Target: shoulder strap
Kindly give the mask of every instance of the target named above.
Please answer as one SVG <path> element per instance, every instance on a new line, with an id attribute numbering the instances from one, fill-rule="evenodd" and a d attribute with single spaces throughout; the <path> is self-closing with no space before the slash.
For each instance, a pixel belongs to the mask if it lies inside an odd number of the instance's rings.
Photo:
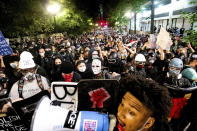
<path id="1" fill-rule="evenodd" d="M 18 84 L 18 88 L 19 98 L 23 98 L 22 94 L 24 83 L 24 82 L 23 78 L 19 80 Z"/>
<path id="2" fill-rule="evenodd" d="M 38 85 L 41 90 L 44 90 L 44 87 L 42 83 L 41 75 L 37 74 L 36 75 L 35 74 Z"/>
<path id="3" fill-rule="evenodd" d="M 24 81 L 23 78 L 21 78 L 18 83 L 18 88 L 19 98 L 23 98 L 22 92 L 23 92 Z M 41 77 L 39 74 L 34 75 L 36 76 L 36 78 L 38 85 L 41 90 L 45 90 L 44 89 L 42 82 Z"/>

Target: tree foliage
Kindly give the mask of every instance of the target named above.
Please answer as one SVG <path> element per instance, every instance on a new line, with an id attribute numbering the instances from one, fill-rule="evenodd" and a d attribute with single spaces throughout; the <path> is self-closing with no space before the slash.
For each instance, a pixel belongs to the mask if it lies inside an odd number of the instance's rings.
<path id="1" fill-rule="evenodd" d="M 113 25 L 117 22 L 119 22 L 121 26 L 122 25 L 123 25 L 127 23 L 128 22 L 127 18 L 124 17 L 124 14 L 128 11 L 132 11 L 133 13 L 137 13 L 141 11 L 141 6 L 147 2 L 147 0 L 119 0 L 118 2 L 117 0 L 117 4 L 113 7 L 110 7 L 109 12 L 109 20 L 112 25 Z"/>
<path id="2" fill-rule="evenodd" d="M 191 42 L 192 45 L 195 46 L 197 45 L 197 38 L 196 40 L 197 32 L 197 26 L 194 26 L 194 28 L 190 30 L 186 30 L 185 32 L 187 35 L 183 37 L 182 41 L 183 39 L 183 41 L 189 43 L 187 42 Z M 192 24 L 193 26 L 194 22 L 197 22 L 197 12 L 182 12 L 182 17 L 189 20 L 190 24 Z M 189 3 L 191 4 L 197 4 L 197 0 L 194 0 Z"/>
<path id="3" fill-rule="evenodd" d="M 46 10 L 46 6 L 48 2 L 48 0 L 1 0 L 0 3 L 0 20 L 1 18 L 0 25 L 0 29 L 6 37 L 11 37 L 28 36 L 32 36 L 44 33 L 53 33 L 54 29 L 54 23 L 53 16 L 49 14 Z M 64 14 L 61 16 L 57 15 L 56 17 L 57 23 L 57 32 L 66 32 L 71 33 L 78 34 L 89 29 L 90 29 L 90 27 L 87 20 L 90 19 L 85 15 L 83 11 L 79 11 L 72 2 L 71 0 L 56 0 L 56 2 L 59 2 L 62 6 L 62 10 L 60 11 Z"/>

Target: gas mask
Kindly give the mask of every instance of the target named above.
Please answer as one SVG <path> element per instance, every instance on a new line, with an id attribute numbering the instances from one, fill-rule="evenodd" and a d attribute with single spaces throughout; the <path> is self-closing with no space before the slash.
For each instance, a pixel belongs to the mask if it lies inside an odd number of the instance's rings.
<path id="1" fill-rule="evenodd" d="M 180 70 L 170 70 L 169 73 L 169 75 L 173 77 L 177 77 L 180 73 Z"/>
<path id="2" fill-rule="evenodd" d="M 14 69 L 19 65 L 15 63 L 10 63 L 10 66 Z"/>
<path id="3" fill-rule="evenodd" d="M 94 75 L 96 75 L 100 73 L 101 73 L 101 61 L 98 59 L 94 59 L 92 62 L 92 70 Z"/>
<path id="4" fill-rule="evenodd" d="M 30 72 L 29 72 L 24 76 L 24 80 L 27 81 L 31 82 L 32 81 L 35 79 L 35 74 Z"/>

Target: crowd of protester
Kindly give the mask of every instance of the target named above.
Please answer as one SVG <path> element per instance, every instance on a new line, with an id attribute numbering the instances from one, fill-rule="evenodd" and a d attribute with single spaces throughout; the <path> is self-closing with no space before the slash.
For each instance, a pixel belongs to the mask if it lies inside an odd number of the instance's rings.
<path id="1" fill-rule="evenodd" d="M 77 37 L 57 36 L 53 38 L 24 40 L 19 43 L 15 41 L 9 43 L 13 51 L 12 55 L 1 57 L 1 69 L 0 76 L 2 98 L 10 97 L 13 102 L 33 96 L 42 90 L 48 90 L 50 93 L 50 84 L 55 81 L 78 82 L 83 79 L 115 79 L 123 83 L 127 81 L 124 77 L 132 75 L 142 77 L 138 82 L 142 79 L 145 81 L 148 80 L 146 84 L 151 86 L 150 81 L 158 82 L 158 86 L 168 89 L 171 97 L 172 97 L 172 108 L 168 117 L 168 123 L 171 129 L 176 131 L 185 129 L 189 124 L 189 129 L 196 129 L 197 110 L 195 103 L 197 99 L 195 90 L 191 87 L 196 87 L 197 77 L 196 69 L 197 63 L 197 54 L 196 52 L 197 46 L 192 46 L 192 43 L 183 43 L 179 34 L 170 37 L 172 44 L 169 51 L 161 48 L 162 47 L 156 47 L 152 48 L 150 45 L 150 35 L 123 35 L 116 32 L 96 32 L 85 33 Z M 158 112 L 154 105 L 149 105 L 150 109 Z M 162 116 L 166 116 L 167 112 L 170 108 L 166 108 L 166 114 L 156 114 Z M 144 97 L 143 99 L 145 104 L 150 104 Z M 38 87 L 34 88 L 36 83 L 38 83 Z M 167 102 L 159 103 L 157 104 L 167 104 Z M 162 120 L 166 118 L 157 117 Z M 32 92 L 28 92 L 29 91 L 31 87 Z M 26 82 L 31 80 L 31 83 Z M 4 91 L 5 88 L 8 91 Z M 24 91 L 20 91 L 21 88 Z M 158 101 L 160 100 L 158 96 Z"/>

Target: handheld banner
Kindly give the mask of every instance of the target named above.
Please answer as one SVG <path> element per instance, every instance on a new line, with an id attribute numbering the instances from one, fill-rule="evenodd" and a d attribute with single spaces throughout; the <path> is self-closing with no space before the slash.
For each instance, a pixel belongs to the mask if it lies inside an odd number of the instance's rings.
<path id="1" fill-rule="evenodd" d="M 86 110 L 90 111 L 93 110 L 105 112 L 114 113 L 114 110 L 117 103 L 119 87 L 119 84 L 117 80 L 113 80 L 107 79 L 109 80 L 104 79 L 106 80 L 83 80 L 78 83 L 78 110 Z"/>
<path id="2" fill-rule="evenodd" d="M 11 48 L 5 39 L 1 31 L 0 32 L 0 55 L 4 56 L 12 54 L 13 52 Z"/>
<path id="3" fill-rule="evenodd" d="M 75 82 L 53 82 L 51 85 L 51 97 L 52 103 L 53 105 L 57 105 L 62 107 L 66 109 L 75 111 L 77 110 L 78 100 L 78 90 L 77 83 Z"/>

